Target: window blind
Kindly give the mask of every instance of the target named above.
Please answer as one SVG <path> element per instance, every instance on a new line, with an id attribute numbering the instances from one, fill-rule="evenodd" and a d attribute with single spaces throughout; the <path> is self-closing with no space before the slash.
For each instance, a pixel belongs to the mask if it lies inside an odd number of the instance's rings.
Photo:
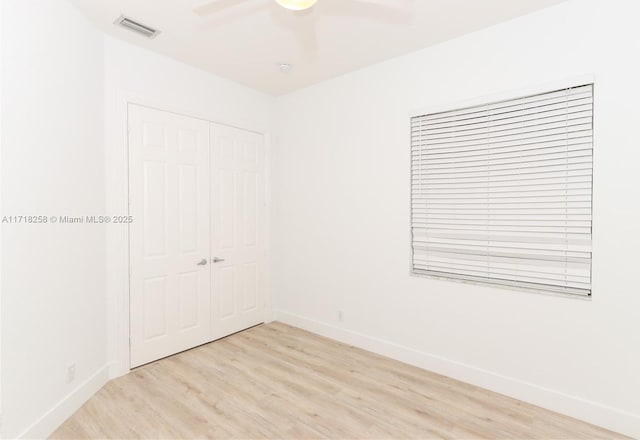
<path id="1" fill-rule="evenodd" d="M 592 167 L 593 125 L 593 85 L 589 84 L 520 98 L 411 118 L 411 210 L 413 273 L 580 295 L 591 295 Z"/>

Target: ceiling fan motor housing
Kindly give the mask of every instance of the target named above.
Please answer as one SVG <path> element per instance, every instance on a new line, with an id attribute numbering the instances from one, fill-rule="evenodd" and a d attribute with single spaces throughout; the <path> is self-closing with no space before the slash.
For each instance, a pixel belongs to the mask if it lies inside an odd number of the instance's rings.
<path id="1" fill-rule="evenodd" d="M 315 4 L 317 0 L 275 0 L 279 5 L 287 9 L 298 11 L 307 9 L 311 7 Z"/>

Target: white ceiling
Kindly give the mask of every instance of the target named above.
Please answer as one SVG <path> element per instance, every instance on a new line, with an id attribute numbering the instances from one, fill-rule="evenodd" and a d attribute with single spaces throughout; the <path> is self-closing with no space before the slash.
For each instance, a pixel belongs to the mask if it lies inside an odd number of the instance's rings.
<path id="1" fill-rule="evenodd" d="M 564 0 L 321 0 L 309 11 L 295 12 L 284 9 L 271 0 L 71 0 L 106 33 L 273 95 L 283 94 L 365 66 L 397 56 L 558 3 Z M 112 24 L 122 14 L 163 32 L 151 41 Z M 283 74 L 278 68 L 279 63 L 290 63 L 293 69 Z"/>

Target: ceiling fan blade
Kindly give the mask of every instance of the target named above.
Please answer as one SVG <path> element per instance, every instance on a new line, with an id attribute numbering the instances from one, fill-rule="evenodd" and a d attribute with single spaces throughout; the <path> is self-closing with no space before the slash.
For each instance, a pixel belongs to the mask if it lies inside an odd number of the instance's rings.
<path id="1" fill-rule="evenodd" d="M 235 22 L 244 20 L 253 15 L 271 7 L 271 1 L 259 0 L 254 1 L 248 0 L 241 0 L 243 6 L 221 11 L 219 14 L 211 13 L 207 15 L 202 15 L 202 19 L 200 25 L 204 31 L 217 29 L 221 26 L 226 26 L 234 24 Z"/>
<path id="2" fill-rule="evenodd" d="M 335 15 L 359 17 L 382 21 L 402 23 L 410 21 L 412 18 L 411 10 L 407 7 L 412 4 L 415 0 L 338 0 L 331 3 L 332 8 L 327 8 L 326 13 L 330 15 Z"/>
<path id="3" fill-rule="evenodd" d="M 391 7 L 404 7 L 411 4 L 416 2 L 416 0 L 346 0 L 353 2 L 367 4 L 374 4 Z"/>
<path id="4" fill-rule="evenodd" d="M 205 16 L 216 13 L 221 11 L 232 7 L 237 6 L 250 0 L 210 0 L 194 8 L 193 11 L 196 15 Z"/>
<path id="5" fill-rule="evenodd" d="M 297 38 L 300 49 L 300 54 L 303 58 L 312 59 L 317 55 L 318 46 L 317 35 L 318 15 L 312 10 L 307 10 L 298 13 L 299 16 L 304 17 L 305 22 L 298 30 Z"/>
<path id="6" fill-rule="evenodd" d="M 288 39 L 296 42 L 300 50 L 300 56 L 307 59 L 316 57 L 318 47 L 317 38 L 317 25 L 318 13 L 312 8 L 300 11 L 291 11 L 277 6 L 270 8 L 270 12 L 273 23 L 282 29 L 287 30 L 291 36 Z M 323 0 L 318 1 L 320 4 Z M 277 3 L 273 2 L 274 6 Z"/>

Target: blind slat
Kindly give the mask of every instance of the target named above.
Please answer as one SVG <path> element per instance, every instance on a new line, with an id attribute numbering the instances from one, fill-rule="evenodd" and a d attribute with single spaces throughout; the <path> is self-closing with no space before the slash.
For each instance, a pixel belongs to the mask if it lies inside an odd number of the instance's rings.
<path id="1" fill-rule="evenodd" d="M 451 112 L 447 114 L 440 114 L 432 116 L 426 115 L 419 125 L 423 125 L 437 127 L 446 124 L 452 124 L 463 125 L 469 121 L 476 120 L 493 116 L 497 119 L 502 115 L 509 114 L 520 110 L 535 109 L 547 109 L 553 106 L 564 107 L 569 108 L 575 106 L 592 103 L 592 97 L 587 93 L 547 99 L 528 102 L 530 103 L 516 102 L 503 106 L 497 106 L 492 108 L 488 106 L 480 106 L 461 111 Z"/>
<path id="2" fill-rule="evenodd" d="M 454 278 L 460 280 L 498 285 L 502 285 L 538 291 L 543 291 L 560 293 L 573 295 L 588 296 L 592 293 L 590 287 L 578 288 L 561 286 L 553 284 L 530 283 L 514 280 L 504 280 L 497 278 L 480 277 L 457 274 L 452 274 L 447 272 L 443 272 L 426 270 L 414 267 L 414 274 L 419 275 L 426 275 L 449 278 Z"/>
<path id="3" fill-rule="evenodd" d="M 467 124 L 462 126 L 455 123 L 449 126 L 444 126 L 437 128 L 433 127 L 429 127 L 429 132 L 433 135 L 437 135 L 449 133 L 456 133 L 461 134 L 486 130 L 488 126 L 499 127 L 526 123 L 532 121 L 547 121 L 561 116 L 570 119 L 592 116 L 591 105 L 589 102 L 581 105 L 572 107 L 568 109 L 564 106 L 557 106 L 557 108 L 552 108 L 536 111 L 537 109 L 528 110 L 506 115 L 502 117 L 493 118 L 489 121 L 485 121 L 474 124 Z M 428 127 L 421 125 L 412 126 L 411 131 L 411 136 L 420 136 L 426 133 Z"/>

